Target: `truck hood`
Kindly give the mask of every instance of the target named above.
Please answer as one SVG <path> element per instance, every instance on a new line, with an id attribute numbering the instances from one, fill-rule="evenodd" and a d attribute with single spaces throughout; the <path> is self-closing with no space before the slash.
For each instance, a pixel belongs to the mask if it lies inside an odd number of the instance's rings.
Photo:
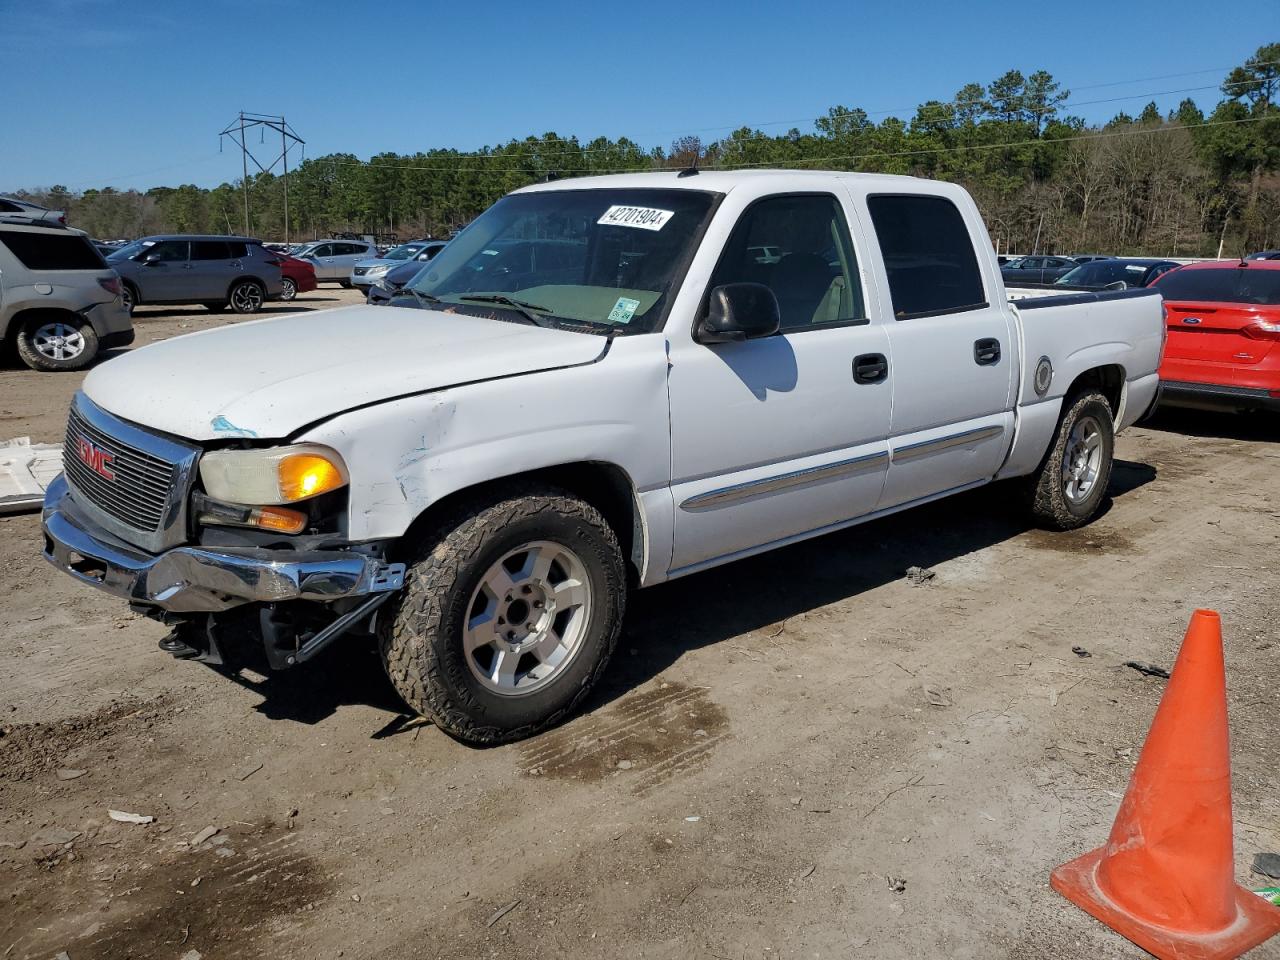
<path id="1" fill-rule="evenodd" d="M 255 321 L 191 334 L 140 348 L 93 369 L 82 387 L 92 402 L 125 420 L 195 441 L 241 437 L 280 439 L 313 422 L 360 405 L 472 382 L 571 366 L 598 360 L 608 347 L 602 336 L 532 326 L 467 314 L 397 307 L 357 306 Z"/>

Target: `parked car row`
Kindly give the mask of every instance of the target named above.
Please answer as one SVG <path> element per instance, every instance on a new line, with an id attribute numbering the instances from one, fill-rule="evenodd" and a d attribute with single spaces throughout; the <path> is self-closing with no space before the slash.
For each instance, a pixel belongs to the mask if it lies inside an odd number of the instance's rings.
<path id="1" fill-rule="evenodd" d="M 1028 284 L 1037 285 L 1050 284 L 1081 287 L 1123 289 L 1147 286 L 1163 273 L 1180 265 L 1175 261 L 1146 258 L 1127 258 L 1091 254 L 1075 256 L 1029 256 L 1012 259 L 1001 265 L 1002 278 L 1008 283 L 1020 286 Z"/>

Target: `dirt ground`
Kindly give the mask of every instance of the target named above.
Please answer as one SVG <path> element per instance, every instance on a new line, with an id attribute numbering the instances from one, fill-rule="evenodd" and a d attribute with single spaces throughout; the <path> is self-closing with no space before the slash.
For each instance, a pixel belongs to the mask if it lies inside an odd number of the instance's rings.
<path id="1" fill-rule="evenodd" d="M 1250 888 L 1267 884 L 1248 869 L 1257 851 L 1279 851 L 1280 579 L 1280 427 L 1275 420 L 1170 412 L 1120 438 L 1108 512 L 1085 530 L 1057 535 L 1028 529 L 1001 487 L 977 492 L 637 594 L 616 661 L 585 712 L 555 731 L 518 745 L 481 751 L 461 746 L 428 725 L 395 726 L 402 710 L 371 648 L 351 642 L 288 674 L 231 678 L 156 650 L 164 629 L 46 567 L 35 515 L 0 521 L 0 958 L 159 958 L 453 958 L 1126 958 L 1144 955 L 1049 890 L 1051 868 L 1103 842 L 1165 682 L 1122 666 L 1130 658 L 1170 666 L 1192 609 L 1213 606 L 1224 616 L 1231 708 L 1237 880 Z M 60 440 L 68 401 L 80 377 L 0 369 L 0 435 Z M 141 308 L 138 343 L 232 321 L 228 315 Z M 283 309 L 329 307 L 358 298 L 327 287 Z M 934 569 L 936 578 L 917 587 L 903 576 L 912 564 Z M 113 822 L 108 809 L 155 817 L 148 826 Z M 1250 955 L 1280 959 L 1280 940 Z"/>

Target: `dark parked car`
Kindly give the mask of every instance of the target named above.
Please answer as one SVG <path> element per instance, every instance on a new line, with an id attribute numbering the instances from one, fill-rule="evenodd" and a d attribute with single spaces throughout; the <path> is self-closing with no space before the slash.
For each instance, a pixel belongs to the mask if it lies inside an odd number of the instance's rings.
<path id="1" fill-rule="evenodd" d="M 1044 284 L 1053 283 L 1077 265 L 1074 261 L 1065 257 L 1033 255 L 1018 259 L 1002 267 L 1000 271 L 1006 284 L 1017 285 L 1029 283 L 1036 284 Z"/>
<path id="2" fill-rule="evenodd" d="M 424 266 L 423 262 L 413 260 L 394 267 L 388 271 L 367 287 L 367 303 L 374 305 L 383 305 L 387 303 L 409 282 L 413 279 Z"/>
<path id="3" fill-rule="evenodd" d="M 121 276 L 125 302 L 130 311 L 138 304 L 202 303 L 210 309 L 219 310 L 229 305 L 235 313 L 256 313 L 267 300 L 279 299 L 282 294 L 282 274 L 279 259 L 255 239 L 232 236 L 164 235 L 142 238 L 121 248 L 108 257 L 107 262 Z"/>
<path id="4" fill-rule="evenodd" d="M 1109 258 L 1082 263 L 1058 279 L 1054 284 L 1078 288 L 1101 289 L 1108 288 L 1117 289 L 1146 287 L 1165 273 L 1177 268 L 1180 264 L 1172 261 L 1146 258 Z"/>
<path id="5" fill-rule="evenodd" d="M 1265 250 L 1254 253 L 1248 255 L 1247 260 L 1280 260 L 1280 250 Z"/>

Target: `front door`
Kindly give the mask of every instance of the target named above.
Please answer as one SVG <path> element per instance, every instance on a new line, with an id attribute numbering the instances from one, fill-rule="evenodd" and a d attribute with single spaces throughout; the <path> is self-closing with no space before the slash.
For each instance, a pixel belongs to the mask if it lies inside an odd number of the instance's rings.
<path id="1" fill-rule="evenodd" d="M 310 256 L 314 263 L 318 280 L 331 280 L 338 279 L 341 274 L 341 269 L 336 263 L 333 243 L 326 243 L 315 247 Z"/>
<path id="2" fill-rule="evenodd" d="M 180 302 L 189 295 L 189 242 L 184 240 L 159 240 L 145 250 L 140 268 L 135 272 L 142 302 Z"/>
<path id="3" fill-rule="evenodd" d="M 886 470 L 892 376 L 887 363 L 888 341 L 883 323 L 868 314 L 861 275 L 842 200 L 825 193 L 766 197 L 743 210 L 708 287 L 751 281 L 769 286 L 780 304 L 781 331 L 773 336 L 736 343 L 701 344 L 682 331 L 669 336 L 673 492 L 675 503 L 673 573 L 840 524 L 875 509 Z"/>
<path id="4" fill-rule="evenodd" d="M 991 478 L 1002 464 L 1012 438 L 1012 410 L 1019 354 L 1012 313 L 1001 299 L 993 271 L 985 280 L 974 249 L 987 242 L 979 223 L 968 223 L 952 200 L 937 195 L 888 194 L 867 196 L 866 203 L 882 256 L 891 309 L 886 315 L 892 371 L 891 460 L 880 508 L 884 509 Z"/>

